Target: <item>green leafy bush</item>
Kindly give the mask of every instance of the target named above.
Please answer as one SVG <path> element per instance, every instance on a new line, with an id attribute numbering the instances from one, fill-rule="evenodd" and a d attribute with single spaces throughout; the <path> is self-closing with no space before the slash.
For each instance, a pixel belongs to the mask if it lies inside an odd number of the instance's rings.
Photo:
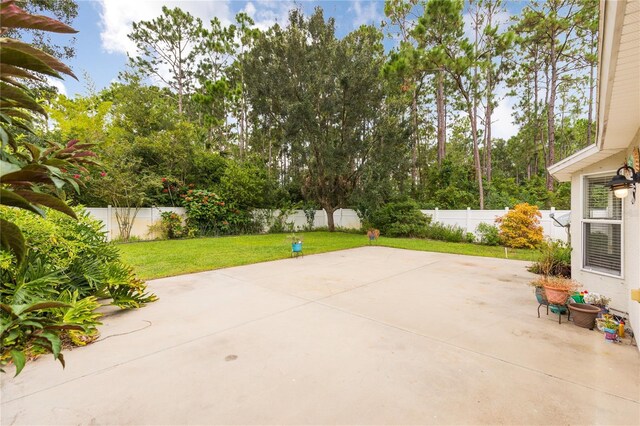
<path id="1" fill-rule="evenodd" d="M 390 237 L 410 237 L 419 238 L 426 237 L 429 227 L 430 218 L 422 213 L 415 202 L 411 201 L 403 201 L 389 203 L 379 208 L 370 214 L 370 223 L 365 226 L 367 228 L 372 227 L 380 230 L 382 235 Z"/>
<path id="2" fill-rule="evenodd" d="M 16 376 L 20 373 L 26 363 L 27 353 L 41 353 L 50 352 L 64 367 L 65 363 L 61 352 L 62 344 L 60 334 L 67 331 L 84 331 L 81 326 L 74 324 L 65 324 L 56 316 L 51 314 L 51 309 L 69 308 L 67 304 L 54 301 L 43 301 L 27 304 L 10 304 L 3 301 L 0 305 L 1 314 L 0 319 L 1 343 L 2 349 L 0 355 L 0 371 L 4 372 L 3 367 L 12 360 L 16 368 Z"/>
<path id="3" fill-rule="evenodd" d="M 183 225 L 183 221 L 181 216 L 174 212 L 161 212 L 161 227 L 162 233 L 164 238 L 172 239 L 181 238 L 185 236 L 186 231 Z"/>
<path id="4" fill-rule="evenodd" d="M 220 196 L 213 192 L 205 190 L 188 190 L 183 196 L 183 204 L 186 209 L 187 225 L 196 235 L 203 236 L 212 236 L 238 234 L 255 232 L 257 227 L 256 222 L 249 211 L 245 210 L 241 211 L 233 205 L 226 203 Z"/>
<path id="5" fill-rule="evenodd" d="M 12 359 L 18 369 L 26 355 L 48 351 L 53 353 L 55 358 L 64 361 L 60 353 L 61 343 L 65 341 L 77 345 L 84 345 L 97 337 L 98 313 L 94 311 L 99 305 L 97 298 L 110 298 L 112 304 L 124 308 L 137 308 L 156 299 L 155 295 L 147 293 L 146 284 L 135 276 L 130 268 L 120 261 L 118 248 L 106 241 L 101 222 L 92 218 L 81 208 L 73 208 L 78 220 L 53 210 L 46 211 L 46 219 L 24 210 L 2 207 L 0 211 L 0 218 L 16 223 L 23 231 L 27 248 L 24 262 L 18 262 L 14 253 L 0 250 L 0 297 L 2 301 L 2 353 L 0 357 L 0 367 Z"/>
<path id="6" fill-rule="evenodd" d="M 424 236 L 430 239 L 451 242 L 473 242 L 475 238 L 472 233 L 468 233 L 461 227 L 453 225 L 448 225 L 437 222 L 433 222 L 428 225 L 426 232 Z"/>
<path id="7" fill-rule="evenodd" d="M 138 307 L 155 300 L 155 296 L 147 294 L 145 284 L 137 279 L 130 268 L 119 260 L 119 252 L 116 246 L 107 242 L 103 231 L 101 222 L 93 218 L 81 208 L 74 208 L 78 221 L 53 210 L 48 211 L 46 219 L 21 210 L 6 208 L 1 208 L 0 216 L 13 221 L 22 228 L 26 238 L 29 261 L 19 266 L 14 260 L 5 268 L 0 269 L 0 278 L 5 285 L 1 291 L 3 299 L 8 298 L 13 302 L 23 303 L 54 295 L 59 296 L 64 290 L 77 291 L 80 299 L 94 295 L 100 297 L 111 297 L 113 304 L 122 307 Z M 133 305 L 129 299 L 135 300 Z"/>
<path id="8" fill-rule="evenodd" d="M 57 317 L 61 319 L 64 324 L 75 324 L 81 326 L 82 330 L 73 329 L 68 331 L 67 335 L 73 344 L 77 346 L 83 346 L 91 342 L 97 338 L 99 334 L 97 326 L 102 324 L 98 321 L 101 316 L 96 310 L 100 305 L 95 296 L 90 296 L 80 299 L 78 290 L 74 291 L 65 290 L 59 295 L 58 300 L 68 305 L 68 307 L 57 308 L 53 310 Z"/>
<path id="9" fill-rule="evenodd" d="M 532 273 L 542 274 L 546 276 L 552 276 L 571 277 L 571 245 L 560 240 L 546 240 L 539 246 L 540 254 L 538 259 L 529 269 Z"/>
<path id="10" fill-rule="evenodd" d="M 495 246 L 500 245 L 501 241 L 500 242 L 499 230 L 496 226 L 486 223 L 481 223 L 476 227 L 476 232 L 479 237 L 479 243 L 483 245 Z"/>

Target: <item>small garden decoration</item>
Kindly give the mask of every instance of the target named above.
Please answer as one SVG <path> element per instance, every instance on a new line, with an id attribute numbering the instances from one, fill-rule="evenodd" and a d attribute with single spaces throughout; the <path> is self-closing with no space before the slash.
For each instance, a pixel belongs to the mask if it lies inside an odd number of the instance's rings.
<path id="1" fill-rule="evenodd" d="M 373 228 L 369 228 L 367 232 L 367 236 L 370 244 L 374 241 L 377 241 L 380 235 L 380 231 L 377 229 Z"/>
<path id="2" fill-rule="evenodd" d="M 602 325 L 605 336 L 605 340 L 608 342 L 613 342 L 617 340 L 618 323 L 614 320 L 612 315 L 606 313 L 603 317 L 603 321 Z"/>
<path id="3" fill-rule="evenodd" d="M 303 241 L 301 237 L 297 236 L 294 232 L 289 237 L 291 241 L 291 257 L 303 255 L 302 246 Z"/>

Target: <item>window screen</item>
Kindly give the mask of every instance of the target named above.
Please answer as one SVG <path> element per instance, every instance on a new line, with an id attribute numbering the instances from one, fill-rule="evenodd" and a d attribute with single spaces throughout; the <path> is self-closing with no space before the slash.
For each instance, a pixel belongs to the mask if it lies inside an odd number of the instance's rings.
<path id="1" fill-rule="evenodd" d="M 620 276 L 622 269 L 622 240 L 621 236 L 622 224 L 622 201 L 613 195 L 606 185 L 613 176 L 600 176 L 596 177 L 586 177 L 584 184 L 583 229 L 583 268 Z"/>

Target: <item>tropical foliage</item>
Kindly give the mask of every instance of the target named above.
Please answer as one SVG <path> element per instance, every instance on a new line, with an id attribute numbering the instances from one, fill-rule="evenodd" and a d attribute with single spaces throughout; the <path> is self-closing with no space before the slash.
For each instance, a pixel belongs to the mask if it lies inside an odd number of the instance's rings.
<path id="1" fill-rule="evenodd" d="M 119 254 L 113 246 L 107 244 L 99 222 L 89 218 L 81 208 L 71 208 L 66 201 L 68 188 L 77 191 L 87 183 L 90 166 L 96 165 L 92 144 L 74 139 L 64 143 L 44 142 L 35 128 L 38 119 L 46 119 L 47 115 L 29 82 L 42 82 L 44 76 L 61 78 L 61 73 L 75 77 L 67 66 L 51 55 L 29 44 L 13 38 L 3 37 L 0 41 L 0 177 L 0 299 L 1 318 L 0 323 L 0 368 L 13 361 L 18 375 L 30 356 L 48 351 L 65 366 L 61 349 L 66 340 L 80 346 L 96 338 L 99 313 L 94 312 L 99 305 L 97 298 L 110 298 L 114 304 L 124 308 L 138 307 L 156 298 L 145 291 L 146 285 L 134 276 L 130 268 L 119 262 Z M 21 28 L 41 32 L 75 33 L 73 29 L 59 21 L 43 16 L 30 14 L 16 5 L 14 0 L 3 0 L 0 4 L 0 18 L 3 33 L 15 34 Z"/>

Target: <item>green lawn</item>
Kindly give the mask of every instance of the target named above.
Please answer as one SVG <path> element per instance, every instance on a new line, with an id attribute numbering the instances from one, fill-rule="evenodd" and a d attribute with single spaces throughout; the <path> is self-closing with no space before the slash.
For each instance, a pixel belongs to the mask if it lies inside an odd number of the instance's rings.
<path id="1" fill-rule="evenodd" d="M 133 266 L 139 277 L 146 280 L 163 277 L 249 264 L 286 258 L 290 256 L 290 242 L 285 234 L 268 234 L 262 235 L 237 236 L 216 238 L 206 238 L 183 240 L 169 240 L 131 243 L 118 245 L 124 261 Z M 387 238 L 381 237 L 375 245 L 397 248 L 501 258 L 505 258 L 505 249 L 501 247 L 493 247 L 464 243 L 451 243 L 439 241 L 402 238 Z M 347 233 L 309 232 L 303 234 L 305 255 L 327 252 L 364 246 L 368 245 L 367 236 Z M 532 250 L 509 250 L 508 257 L 512 259 L 532 261 L 537 253 Z"/>

